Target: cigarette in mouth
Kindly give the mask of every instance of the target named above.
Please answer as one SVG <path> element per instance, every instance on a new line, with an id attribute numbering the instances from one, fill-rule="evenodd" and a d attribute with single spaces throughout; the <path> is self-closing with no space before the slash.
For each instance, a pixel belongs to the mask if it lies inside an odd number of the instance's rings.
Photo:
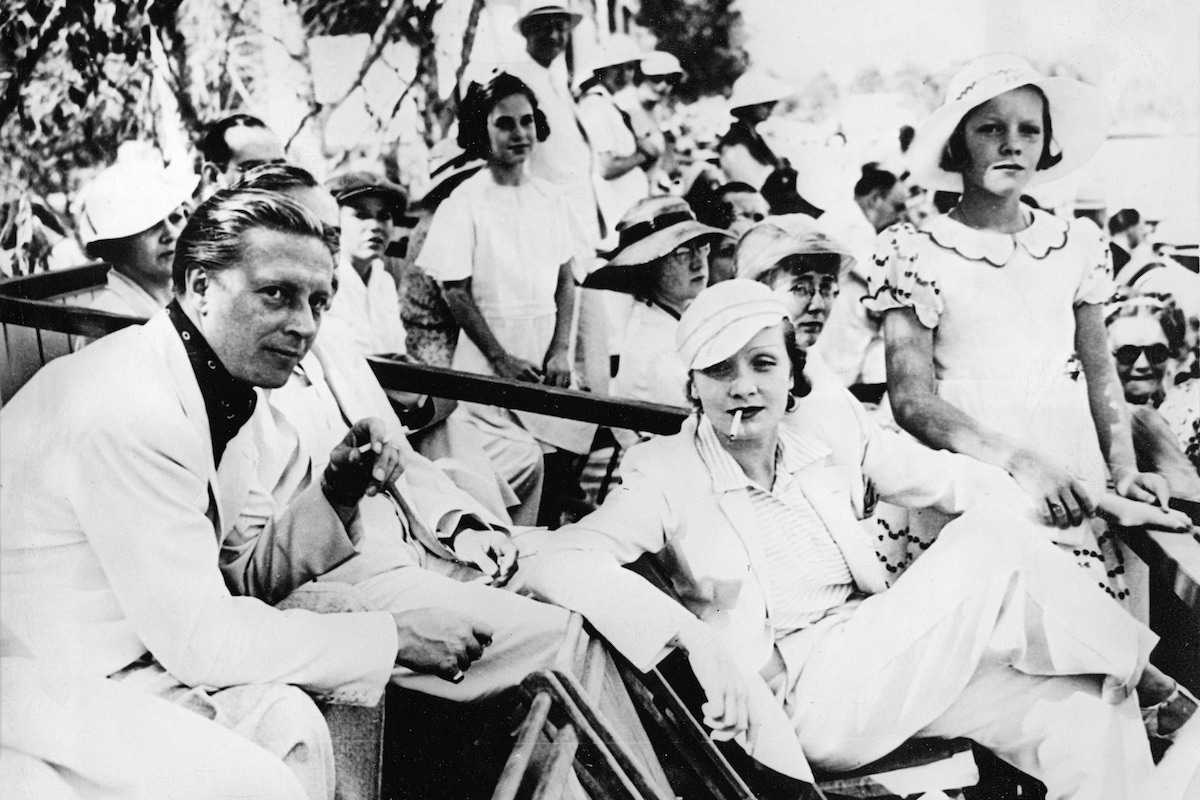
<path id="1" fill-rule="evenodd" d="M 739 409 L 734 414 L 729 430 L 729 436 L 731 440 L 735 440 L 740 432 L 743 411 Z"/>

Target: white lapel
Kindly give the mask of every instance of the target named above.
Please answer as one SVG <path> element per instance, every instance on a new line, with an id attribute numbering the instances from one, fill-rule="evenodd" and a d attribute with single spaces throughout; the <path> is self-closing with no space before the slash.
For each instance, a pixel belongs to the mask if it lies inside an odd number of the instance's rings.
<path id="1" fill-rule="evenodd" d="M 809 464 L 793 473 L 802 491 L 824 523 L 838 545 L 859 588 L 870 593 L 878 593 L 887 588 L 886 579 L 876 551 L 860 523 L 854 515 L 850 490 L 850 476 L 846 467 L 829 465 L 825 460 Z"/>

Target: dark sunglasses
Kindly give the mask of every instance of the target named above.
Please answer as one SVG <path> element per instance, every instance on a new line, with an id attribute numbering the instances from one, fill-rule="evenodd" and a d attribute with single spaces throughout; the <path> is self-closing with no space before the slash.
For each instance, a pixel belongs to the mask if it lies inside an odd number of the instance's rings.
<path id="1" fill-rule="evenodd" d="M 1170 355 L 1168 345 L 1157 343 L 1149 346 L 1126 345 L 1116 349 L 1113 354 L 1117 362 L 1124 366 L 1132 366 L 1144 352 L 1150 364 L 1157 365 L 1165 363 Z"/>

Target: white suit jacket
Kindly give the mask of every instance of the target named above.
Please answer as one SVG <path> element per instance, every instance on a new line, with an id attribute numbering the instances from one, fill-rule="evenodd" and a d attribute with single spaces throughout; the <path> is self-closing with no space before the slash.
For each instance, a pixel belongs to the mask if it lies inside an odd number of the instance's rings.
<path id="1" fill-rule="evenodd" d="M 202 396 L 179 336 L 164 311 L 145 324 L 114 333 L 83 351 L 48 363 L 0 412 L 0 550 L 0 616 L 38 657 L 69 661 L 94 674 L 106 676 L 149 652 L 171 673 L 188 685 L 226 686 L 253 683 L 291 683 L 344 702 L 372 703 L 380 696 L 393 666 L 397 644 L 394 622 L 386 613 L 323 616 L 303 611 L 279 611 L 252 597 L 234 596 L 229 586 L 293 586 L 354 553 L 345 531 L 316 486 L 275 519 L 255 479 L 260 460 L 256 444 L 271 421 L 265 401 L 227 447 L 217 470 Z M 254 526 L 270 530 L 270 536 L 256 536 Z"/>

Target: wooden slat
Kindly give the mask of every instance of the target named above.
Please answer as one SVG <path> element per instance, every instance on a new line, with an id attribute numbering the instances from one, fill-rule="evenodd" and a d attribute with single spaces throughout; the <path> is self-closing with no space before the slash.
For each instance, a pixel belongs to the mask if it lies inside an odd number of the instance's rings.
<path id="1" fill-rule="evenodd" d="M 596 423 L 617 428 L 624 428 L 662 434 L 677 433 L 688 413 L 686 408 L 610 398 L 583 392 L 393 360 L 371 357 L 369 362 L 385 389 L 415 392 Z"/>
<path id="2" fill-rule="evenodd" d="M 518 732 L 516 742 L 493 792 L 491 800 L 515 800 L 523 787 L 532 780 L 534 774 L 539 768 L 537 752 L 543 729 L 547 722 L 552 702 L 550 693 L 540 692 L 535 695 Z"/>
<path id="3" fill-rule="evenodd" d="M 106 263 L 97 262 L 81 266 L 0 280 L 0 296 L 37 300 L 78 292 L 104 285 L 106 281 L 109 267 Z"/>

